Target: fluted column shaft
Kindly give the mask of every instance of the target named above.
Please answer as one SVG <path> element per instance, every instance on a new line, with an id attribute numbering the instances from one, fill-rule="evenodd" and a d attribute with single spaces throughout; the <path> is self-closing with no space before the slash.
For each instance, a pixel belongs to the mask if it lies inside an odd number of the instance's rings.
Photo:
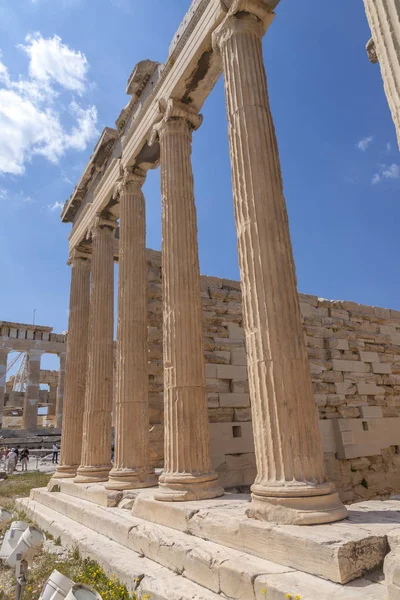
<path id="1" fill-rule="evenodd" d="M 3 421 L 4 405 L 4 401 L 6 388 L 6 376 L 7 368 L 8 350 L 1 349 L 0 352 L 0 429 Z"/>
<path id="2" fill-rule="evenodd" d="M 365 9 L 375 47 L 375 51 L 379 62 L 385 91 L 395 126 L 398 140 L 399 148 L 400 146 L 400 0 L 364 0 Z"/>
<path id="3" fill-rule="evenodd" d="M 266 5 L 256 0 L 235 0 L 227 17 L 214 35 L 214 43 L 222 54 L 228 120 L 235 216 L 243 301 L 243 309 L 257 469 L 257 479 L 252 487 L 253 499 L 248 515 L 253 517 L 291 523 L 324 522 L 342 518 L 346 513 L 332 487 L 326 480 L 321 442 L 300 315 L 295 272 L 275 132 L 269 105 L 261 42 L 266 27 L 273 18 Z M 321 501 L 309 500 L 310 496 L 327 497 Z"/>
<path id="4" fill-rule="evenodd" d="M 65 376 L 66 354 L 62 352 L 59 356 L 60 361 L 59 370 L 59 380 L 57 388 L 56 405 L 56 423 L 58 428 L 62 428 L 63 412 L 64 398 Z"/>
<path id="5" fill-rule="evenodd" d="M 71 278 L 67 346 L 65 373 L 65 396 L 63 404 L 62 434 L 60 463 L 57 467 L 55 478 L 70 478 L 75 476 L 81 460 L 82 437 L 87 365 L 88 332 L 90 297 L 90 256 L 83 255 L 75 251 L 70 258 L 71 270 Z M 60 359 L 60 374 L 61 370 L 61 357 Z"/>
<path id="6" fill-rule="evenodd" d="M 142 188 L 145 178 L 145 171 L 130 168 L 125 170 L 124 179 L 120 189 L 120 209 L 118 295 L 117 362 L 118 366 L 117 371 L 118 382 L 116 387 L 117 395 L 115 407 L 115 453 L 114 466 L 110 473 L 106 488 L 111 489 L 127 489 L 147 487 L 157 484 L 154 472 L 149 466 L 149 417 L 148 394 L 148 345 L 147 322 L 147 278 L 145 204 Z"/>
<path id="7" fill-rule="evenodd" d="M 115 223 L 99 217 L 92 229 L 92 271 L 89 322 L 88 365 L 84 415 L 81 464 L 74 482 L 80 483 L 87 482 L 106 481 L 111 467 L 111 424 L 113 377 L 113 328 L 114 292 L 113 288 L 114 278 L 114 251 L 113 244 Z"/>
<path id="8" fill-rule="evenodd" d="M 164 118 L 157 128 L 159 134 L 161 150 L 162 228 L 163 317 L 165 436 L 165 466 L 159 481 L 160 486 L 155 495 L 156 499 L 176 501 L 216 497 L 223 493 L 211 464 L 209 444 L 209 430 L 205 380 L 202 332 L 202 315 L 194 186 L 191 162 L 191 146 L 192 130 L 200 126 L 201 118 L 188 107 L 170 99 Z"/>
<path id="9" fill-rule="evenodd" d="M 40 362 L 43 351 L 35 350 L 30 350 L 27 357 L 28 365 L 28 376 L 24 401 L 23 420 L 23 429 L 36 429 L 38 424 L 38 407 L 40 396 Z"/>

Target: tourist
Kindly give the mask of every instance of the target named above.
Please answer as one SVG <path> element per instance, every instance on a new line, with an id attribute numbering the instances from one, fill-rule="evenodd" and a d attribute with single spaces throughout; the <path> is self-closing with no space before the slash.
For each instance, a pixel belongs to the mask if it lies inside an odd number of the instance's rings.
<path id="1" fill-rule="evenodd" d="M 16 464 L 17 465 L 20 458 L 20 445 L 18 445 L 15 447 L 15 451 L 17 456 Z M 16 465 L 15 469 L 16 470 L 18 470 Z"/>
<path id="2" fill-rule="evenodd" d="M 53 454 L 52 459 L 52 463 L 54 464 L 58 464 L 58 456 L 59 448 L 57 444 L 55 442 L 52 447 Z"/>
<path id="3" fill-rule="evenodd" d="M 27 469 L 29 457 L 29 450 L 26 448 L 24 448 L 21 453 L 20 455 L 21 467 L 21 471 L 23 472 L 29 470 Z"/>
<path id="4" fill-rule="evenodd" d="M 15 448 L 12 448 L 8 455 L 8 459 L 7 472 L 10 475 L 12 475 L 16 466 L 17 460 L 17 454 Z"/>

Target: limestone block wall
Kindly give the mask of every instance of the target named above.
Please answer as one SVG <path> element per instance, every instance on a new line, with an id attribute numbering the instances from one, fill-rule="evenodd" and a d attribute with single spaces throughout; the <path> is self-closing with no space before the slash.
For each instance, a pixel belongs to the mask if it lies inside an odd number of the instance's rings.
<path id="1" fill-rule="evenodd" d="M 330 478 L 335 481 L 344 501 L 354 501 L 360 498 L 385 497 L 400 491 L 400 311 L 365 306 L 350 302 L 319 299 L 315 296 L 300 294 L 300 303 L 304 326 L 304 331 L 314 388 L 316 408 L 319 413 L 326 463 Z M 204 345 L 212 454 L 214 465 L 226 487 L 250 485 L 255 477 L 254 450 L 242 315 L 240 283 L 236 281 L 202 276 L 202 295 L 204 326 Z M 149 374 L 151 439 L 151 456 L 154 466 L 163 466 L 163 405 L 161 256 L 159 252 L 148 251 Z"/>

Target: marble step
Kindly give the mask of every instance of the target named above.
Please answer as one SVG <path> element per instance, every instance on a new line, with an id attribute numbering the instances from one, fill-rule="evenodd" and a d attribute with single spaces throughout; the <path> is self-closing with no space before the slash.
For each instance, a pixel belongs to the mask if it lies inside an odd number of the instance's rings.
<path id="1" fill-rule="evenodd" d="M 148 597 L 152 600 L 222 600 L 220 596 L 202 587 L 114 541 L 37 502 L 30 499 L 20 499 L 18 503 L 20 509 L 24 511 L 37 526 L 56 537 L 60 537 L 63 546 L 72 549 L 78 547 L 82 557 L 92 559 L 98 562 L 108 576 L 114 575 L 125 585 L 131 593 L 135 591 L 139 598 Z"/>
<path id="2" fill-rule="evenodd" d="M 132 510 L 133 516 L 178 530 L 263 559 L 270 560 L 285 566 L 343 584 L 381 567 L 389 549 L 387 536 L 394 531 L 400 532 L 400 501 L 364 502 L 347 507 L 349 516 L 346 520 L 329 524 L 305 526 L 282 525 L 249 519 L 246 515 L 247 501 L 228 494 L 221 498 L 196 502 L 161 502 L 154 500 L 152 490 L 140 490 L 135 498 Z"/>
<path id="3" fill-rule="evenodd" d="M 226 598 L 247 600 L 260 599 L 266 600 L 264 590 L 268 590 L 268 599 L 286 600 L 288 594 L 294 598 L 299 595 L 303 600 L 326 598 L 336 598 L 346 600 L 383 600 L 385 589 L 383 585 L 360 578 L 345 587 L 293 569 L 181 532 L 171 528 L 134 517 L 126 510 L 99 506 L 87 501 L 60 493 L 49 492 L 44 489 L 32 490 L 32 498 L 19 501 L 21 507 L 36 521 L 35 515 L 40 511 L 46 515 L 46 510 L 58 513 L 64 519 L 69 519 L 73 529 L 78 530 L 82 527 L 105 537 L 135 553 L 166 568 L 172 573 L 179 574 L 196 584 L 208 589 L 210 593 L 222 594 Z M 43 528 L 51 531 L 52 523 Z"/>

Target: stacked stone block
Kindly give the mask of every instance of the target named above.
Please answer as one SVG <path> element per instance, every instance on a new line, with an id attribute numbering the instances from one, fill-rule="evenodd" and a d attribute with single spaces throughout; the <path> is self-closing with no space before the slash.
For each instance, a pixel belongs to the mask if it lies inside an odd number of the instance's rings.
<path id="1" fill-rule="evenodd" d="M 299 298 L 307 350 L 313 382 L 315 402 L 321 422 L 334 419 L 338 428 L 344 429 L 356 419 L 358 423 L 375 419 L 384 432 L 386 419 L 400 418 L 400 312 L 343 301 L 331 301 L 300 293 Z M 215 277 L 201 276 L 201 287 L 207 390 L 212 452 L 216 467 L 225 485 L 249 485 L 254 480 L 255 466 L 249 390 L 247 374 L 240 282 Z M 398 448 L 388 437 L 388 446 L 379 448 L 379 441 L 371 446 L 373 454 L 354 458 L 344 458 L 336 452 L 330 452 L 321 426 L 328 477 L 335 482 L 343 500 L 350 502 L 360 499 L 377 497 L 386 498 L 395 493 L 400 493 L 400 456 Z M 162 467 L 163 463 L 163 397 L 161 256 L 159 252 L 147 250 L 148 269 L 149 381 L 151 442 L 150 447 L 152 465 Z"/>

